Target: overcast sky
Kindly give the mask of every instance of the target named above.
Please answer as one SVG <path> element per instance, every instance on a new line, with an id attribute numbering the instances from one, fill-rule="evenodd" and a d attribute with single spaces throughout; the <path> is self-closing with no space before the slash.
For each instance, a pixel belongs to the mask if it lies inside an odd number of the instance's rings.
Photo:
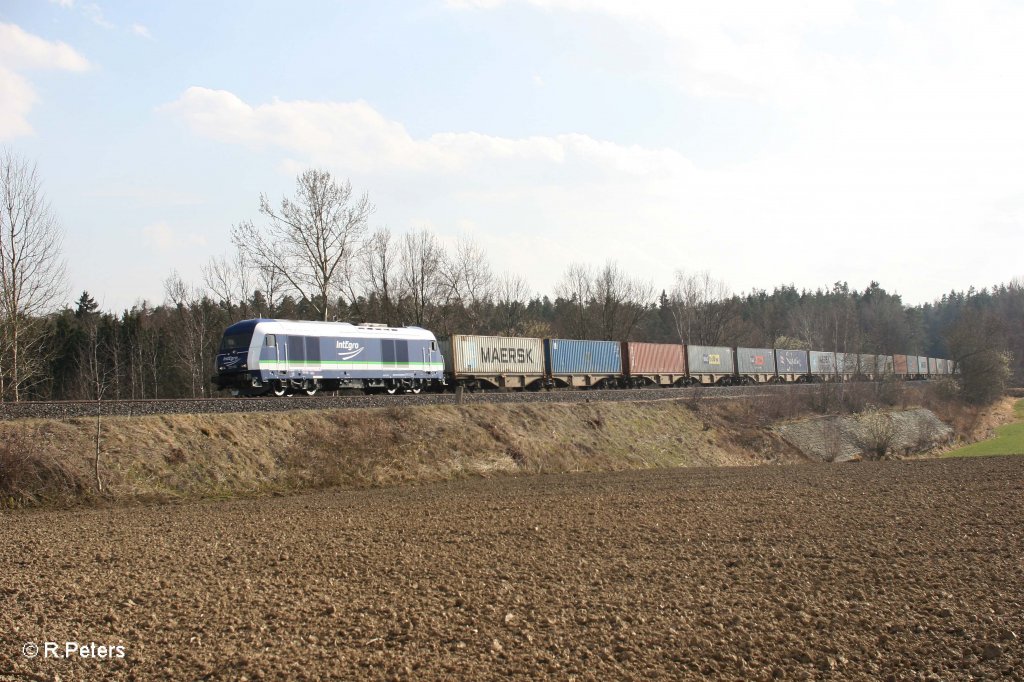
<path id="1" fill-rule="evenodd" d="M 929 301 L 952 289 L 986 286 L 1024 274 L 1024 4 L 1017 2 L 784 1 L 702 2 L 639 0 L 410 0 L 362 2 L 112 2 L 5 0 L 0 4 L 0 144 L 37 163 L 48 195 L 65 228 L 71 301 L 85 288 L 110 310 L 163 298 L 162 282 L 174 268 L 194 282 L 208 257 L 228 252 L 231 224 L 257 218 L 260 191 L 276 198 L 293 191 L 296 174 L 309 167 L 323 168 L 369 192 L 377 208 L 372 222 L 400 232 L 427 226 L 447 241 L 470 234 L 487 250 L 495 270 L 520 271 L 538 292 L 550 293 L 568 263 L 614 261 L 668 289 L 676 269 L 707 270 L 738 292 L 785 283 L 814 289 L 842 279 L 861 290 L 874 279 L 912 304 Z"/>

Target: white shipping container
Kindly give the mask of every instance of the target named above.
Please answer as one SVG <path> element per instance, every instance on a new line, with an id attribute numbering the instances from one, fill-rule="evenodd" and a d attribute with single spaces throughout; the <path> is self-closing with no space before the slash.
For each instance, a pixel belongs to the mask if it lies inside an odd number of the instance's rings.
<path id="1" fill-rule="evenodd" d="M 813 351 L 809 351 L 810 365 L 810 372 L 813 374 L 831 374 L 836 371 L 835 356 L 834 352 Z"/>
<path id="2" fill-rule="evenodd" d="M 440 347 L 444 358 L 445 372 L 456 376 L 463 375 L 544 375 L 544 357 L 542 340 L 538 338 L 523 338 L 492 336 L 456 335 L 450 339 L 442 340 Z"/>

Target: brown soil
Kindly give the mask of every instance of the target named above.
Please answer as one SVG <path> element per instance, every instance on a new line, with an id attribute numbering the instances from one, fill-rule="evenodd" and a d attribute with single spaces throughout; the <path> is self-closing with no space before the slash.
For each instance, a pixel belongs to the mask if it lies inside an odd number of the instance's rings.
<path id="1" fill-rule="evenodd" d="M 369 490 L 338 490 L 283 498 L 108 509 L 7 512 L 0 519 L 0 678 L 17 673 L 19 679 L 492 679 L 497 677 L 583 679 L 723 677 L 729 679 L 1019 678 L 1024 666 L 1024 580 L 1024 460 L 1019 457 L 958 460 L 676 470 L 502 478 Z M 24 658 L 23 643 L 47 641 L 124 645 L 124 660 Z"/>

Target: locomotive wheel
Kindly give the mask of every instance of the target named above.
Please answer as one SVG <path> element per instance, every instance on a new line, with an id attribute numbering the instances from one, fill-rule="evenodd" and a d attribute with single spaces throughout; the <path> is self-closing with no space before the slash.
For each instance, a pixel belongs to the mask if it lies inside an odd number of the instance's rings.
<path id="1" fill-rule="evenodd" d="M 319 389 L 319 384 L 315 383 L 303 390 L 307 396 L 315 396 Z"/>
<path id="2" fill-rule="evenodd" d="M 422 390 L 422 385 L 418 382 L 414 382 L 408 390 L 409 393 L 414 394 L 419 394 Z"/>
<path id="3" fill-rule="evenodd" d="M 388 384 L 385 389 L 385 393 L 389 395 L 395 395 L 398 391 L 397 385 L 392 384 Z"/>
<path id="4" fill-rule="evenodd" d="M 278 381 L 274 381 L 272 384 L 271 391 L 274 396 L 281 397 L 285 396 L 287 392 L 287 388 L 282 382 Z"/>

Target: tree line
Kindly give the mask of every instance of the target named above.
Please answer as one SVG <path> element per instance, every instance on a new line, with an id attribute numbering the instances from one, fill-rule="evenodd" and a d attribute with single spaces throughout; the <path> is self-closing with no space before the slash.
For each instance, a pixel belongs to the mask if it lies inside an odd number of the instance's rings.
<path id="1" fill-rule="evenodd" d="M 122 312 L 102 311 L 87 291 L 66 304 L 59 227 L 44 199 L 35 167 L 7 152 L 0 156 L 0 371 L 1 399 L 102 399 L 196 397 L 211 395 L 210 377 L 221 334 L 232 322 L 253 317 L 360 321 L 426 327 L 442 337 L 455 333 L 581 338 L 885 353 L 899 352 L 953 358 L 972 374 L 985 372 L 985 386 L 1008 379 L 1024 382 L 1023 358 L 1009 350 L 1024 348 L 1024 284 L 1019 280 L 978 291 L 951 292 L 932 303 L 911 307 L 874 281 L 860 291 L 843 282 L 812 291 L 786 286 L 737 294 L 709 274 L 678 271 L 671 286 L 660 288 L 623 270 L 616 262 L 569 264 L 551 295 L 534 291 L 520 274 L 494 271 L 484 250 L 469 237 L 448 245 L 426 228 L 398 235 L 385 227 L 370 230 L 373 203 L 324 171 L 310 170 L 298 176 L 295 194 L 274 205 L 265 194 L 258 200 L 262 222 L 244 221 L 232 227 L 233 252 L 208 259 L 199 282 L 188 282 L 173 271 L 164 281 L 165 299 L 156 305 L 143 301 Z"/>

